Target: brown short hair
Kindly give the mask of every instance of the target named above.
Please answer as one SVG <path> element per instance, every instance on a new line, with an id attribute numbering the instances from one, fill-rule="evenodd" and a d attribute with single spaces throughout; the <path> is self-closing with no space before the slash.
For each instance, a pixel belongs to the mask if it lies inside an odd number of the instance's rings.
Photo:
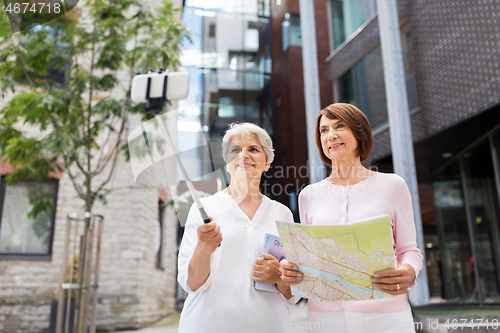
<path id="1" fill-rule="evenodd" d="M 330 119 L 338 119 L 345 123 L 351 130 L 357 141 L 357 153 L 361 161 L 363 161 L 367 159 L 373 147 L 373 141 L 371 128 L 368 120 L 365 114 L 355 106 L 347 103 L 334 103 L 321 110 L 317 116 L 315 128 L 315 134 L 316 144 L 319 151 L 320 157 L 323 163 L 328 166 L 332 165 L 331 160 L 324 154 L 321 143 L 319 128 L 321 118 L 324 116 Z"/>

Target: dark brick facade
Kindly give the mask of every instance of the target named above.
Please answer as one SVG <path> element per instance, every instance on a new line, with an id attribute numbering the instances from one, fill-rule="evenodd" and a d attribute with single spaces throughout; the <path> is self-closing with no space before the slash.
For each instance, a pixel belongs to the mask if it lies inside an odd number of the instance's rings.
<path id="1" fill-rule="evenodd" d="M 411 116 L 413 140 L 417 143 L 458 124 L 490 110 L 500 102 L 500 2 L 491 0 L 465 1 L 466 0 L 442 1 L 425 0 L 421 1 L 401 0 L 397 2 L 401 22 L 408 22 L 413 52 L 413 57 L 420 109 Z M 334 54 L 329 63 L 329 74 L 331 79 L 336 79 L 371 50 L 379 44 L 378 19 L 374 18 L 366 27 Z M 367 164 L 382 159 L 391 154 L 389 129 L 377 134 L 374 138 L 374 148 Z"/>

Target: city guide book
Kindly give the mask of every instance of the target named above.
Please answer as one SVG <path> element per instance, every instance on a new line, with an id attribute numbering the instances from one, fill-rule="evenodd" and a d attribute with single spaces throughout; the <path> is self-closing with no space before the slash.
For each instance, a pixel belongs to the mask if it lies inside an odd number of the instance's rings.
<path id="1" fill-rule="evenodd" d="M 326 226 L 316 226 L 276 221 L 281 240 L 288 262 L 296 264 L 304 275 L 301 284 L 292 287 L 292 295 L 323 301 L 346 301 L 390 298 L 394 296 L 382 292 L 372 287 L 371 278 L 376 271 L 395 268 L 395 258 L 393 246 L 392 232 L 389 215 L 383 215 L 349 223 Z"/>
<path id="2" fill-rule="evenodd" d="M 272 255 L 280 261 L 285 258 L 285 254 L 279 237 L 271 234 L 266 233 L 264 237 L 263 247 L 261 253 L 267 253 Z M 255 289 L 260 290 L 274 292 L 279 292 L 275 284 L 260 284 L 255 281 Z"/>

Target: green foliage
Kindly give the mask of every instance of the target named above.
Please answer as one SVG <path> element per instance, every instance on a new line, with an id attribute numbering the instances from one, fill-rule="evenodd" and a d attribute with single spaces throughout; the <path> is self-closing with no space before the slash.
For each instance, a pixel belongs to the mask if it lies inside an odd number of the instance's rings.
<path id="1" fill-rule="evenodd" d="M 12 34 L 11 26 L 10 25 L 5 7 L 3 1 L 1 1 L 0 4 L 0 46 L 4 40 L 9 38 Z"/>
<path id="2" fill-rule="evenodd" d="M 50 220 L 55 208 L 53 203 L 54 191 L 54 186 L 36 182 L 25 182 L 25 184 L 30 183 L 26 188 L 28 189 L 28 196 L 29 202 L 34 205 L 26 217 L 33 220 L 32 229 L 39 239 L 43 240 L 43 244 L 47 245 L 49 241 L 50 231 L 51 225 Z"/>
<path id="3" fill-rule="evenodd" d="M 134 113 L 143 114 L 145 119 L 152 116 L 144 116 L 144 105 L 134 105 L 130 99 L 131 78 L 136 74 L 167 67 L 174 71 L 179 64 L 179 49 L 182 38 L 189 37 L 187 30 L 175 19 L 176 10 L 168 1 L 164 0 L 153 9 L 142 0 L 90 0 L 75 8 L 67 14 L 46 24 L 13 34 L 4 10 L 0 4 L 0 99 L 14 92 L 14 96 L 0 112 L 0 156 L 14 167 L 14 172 L 6 179 L 11 183 L 27 178 L 40 180 L 48 177 L 50 172 L 60 171 L 62 165 L 69 176 L 78 195 L 85 203 L 85 211 L 90 211 L 96 199 L 106 205 L 107 186 L 115 168 L 118 155 L 124 151 L 128 117 Z M 46 202 L 42 202 L 30 212 L 34 216 L 50 206 Z M 54 73 L 65 76 L 64 85 L 56 80 Z M 109 131 L 109 139 L 105 141 L 103 133 L 106 127 Z M 104 145 L 108 146 L 107 154 L 101 153 Z M 102 174 L 101 183 L 95 177 Z"/>
<path id="4" fill-rule="evenodd" d="M 27 215 L 27 217 L 32 219 L 36 219 L 37 216 L 43 212 L 49 211 L 55 208 L 52 202 L 53 201 L 48 198 L 42 198 L 36 202 L 31 210 Z M 39 231 L 34 232 L 40 237 L 43 233 Z"/>

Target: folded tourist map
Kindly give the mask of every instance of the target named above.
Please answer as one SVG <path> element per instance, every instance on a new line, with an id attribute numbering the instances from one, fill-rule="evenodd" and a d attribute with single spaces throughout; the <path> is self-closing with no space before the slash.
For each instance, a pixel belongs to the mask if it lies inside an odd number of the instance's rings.
<path id="1" fill-rule="evenodd" d="M 314 226 L 276 221 L 281 240 L 288 262 L 296 264 L 303 275 L 303 281 L 298 285 L 292 287 L 292 295 L 323 301 L 345 301 L 389 298 L 394 296 L 384 293 L 372 287 L 371 278 L 375 272 L 386 269 L 395 268 L 395 257 L 394 253 L 391 227 L 389 215 L 384 215 L 350 223 L 325 226 Z"/>

